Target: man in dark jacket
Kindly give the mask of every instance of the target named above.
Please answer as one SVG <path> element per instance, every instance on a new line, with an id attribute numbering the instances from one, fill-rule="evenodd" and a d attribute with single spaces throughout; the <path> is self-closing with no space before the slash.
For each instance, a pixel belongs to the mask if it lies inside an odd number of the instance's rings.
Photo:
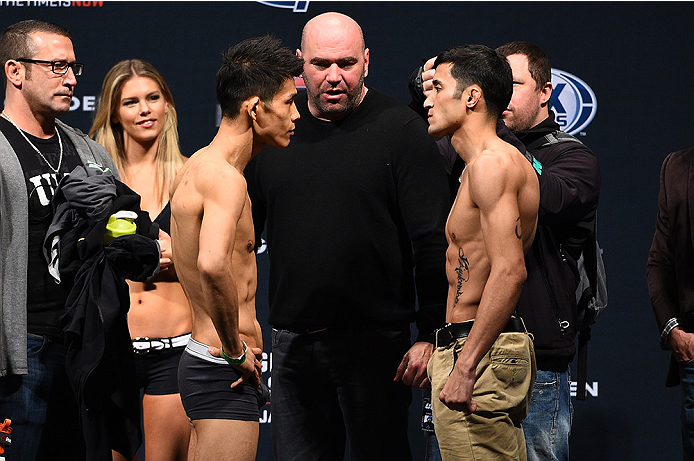
<path id="1" fill-rule="evenodd" d="M 647 279 L 652 305 L 659 328 L 661 348 L 673 350 L 666 385 L 671 386 L 681 383 L 684 398 L 681 417 L 682 425 L 682 436 L 685 459 L 694 459 L 694 411 L 686 402 L 690 402 L 694 393 L 694 294 L 694 249 L 692 237 L 692 207 L 694 203 L 694 148 L 667 155 L 663 163 L 660 177 L 659 208 L 654 236 L 648 259 Z"/>
<path id="2" fill-rule="evenodd" d="M 576 308 L 576 262 L 580 255 L 582 245 L 594 229 L 600 189 L 600 172 L 597 158 L 585 145 L 574 139 L 564 142 L 551 142 L 547 136 L 557 136 L 559 128 L 549 107 L 552 90 L 550 64 L 546 55 L 536 46 L 526 42 L 511 42 L 496 49 L 509 60 L 514 76 L 514 94 L 507 110 L 502 116 L 507 125 L 541 165 L 540 184 L 540 207 L 538 215 L 538 230 L 531 250 L 526 257 L 528 276 L 517 306 L 517 314 L 523 318 L 534 337 L 538 371 L 529 414 L 523 424 L 525 433 L 529 460 L 569 460 L 568 442 L 573 412 L 570 396 L 569 364 L 574 358 L 576 332 L 573 315 Z"/>
<path id="3" fill-rule="evenodd" d="M 511 42 L 496 49 L 507 58 L 513 72 L 514 86 L 512 100 L 501 118 L 534 158 L 540 184 L 540 202 L 535 240 L 526 257 L 527 278 L 518 302 L 516 314 L 524 319 L 528 331 L 533 334 L 537 364 L 537 376 L 528 415 L 523 424 L 529 460 L 569 460 L 568 442 L 573 412 L 570 395 L 569 365 L 576 351 L 574 317 L 576 307 L 577 263 L 583 244 L 594 229 L 600 189 L 600 172 L 597 158 L 590 149 L 576 139 L 562 133 L 549 108 L 552 91 L 550 63 L 546 55 L 535 45 L 525 42 Z M 425 64 L 421 79 L 424 92 L 431 90 L 433 58 Z"/>

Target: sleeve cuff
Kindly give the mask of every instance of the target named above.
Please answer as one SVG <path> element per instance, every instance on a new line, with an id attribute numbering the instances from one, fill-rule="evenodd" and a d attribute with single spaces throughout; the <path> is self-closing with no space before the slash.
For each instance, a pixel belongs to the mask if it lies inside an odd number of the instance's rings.
<path id="1" fill-rule="evenodd" d="M 416 323 L 419 332 L 416 341 L 419 342 L 421 341 L 433 343 L 435 342 L 435 331 L 445 325 L 446 304 L 437 304 L 418 309 L 416 316 Z"/>
<path id="2" fill-rule="evenodd" d="M 665 350 L 669 350 L 670 348 L 668 341 L 669 336 L 672 330 L 680 325 L 680 324 L 677 318 L 673 317 L 666 323 L 660 335 L 660 344 L 661 348 Z"/>

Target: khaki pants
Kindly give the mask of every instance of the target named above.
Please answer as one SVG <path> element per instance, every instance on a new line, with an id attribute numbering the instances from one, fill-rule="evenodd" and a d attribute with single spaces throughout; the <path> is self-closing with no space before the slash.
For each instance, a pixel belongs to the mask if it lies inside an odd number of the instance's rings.
<path id="1" fill-rule="evenodd" d="M 436 348 L 428 365 L 428 375 L 432 385 L 432 403 L 434 424 L 443 461 L 464 460 L 526 460 L 525 440 L 521 424 L 527 414 L 536 373 L 535 355 L 532 341 L 527 333 L 502 333 L 478 365 L 473 397 L 478 406 L 474 413 L 468 415 L 450 409 L 438 398 L 465 343 L 465 338 L 456 340 L 448 346 Z"/>

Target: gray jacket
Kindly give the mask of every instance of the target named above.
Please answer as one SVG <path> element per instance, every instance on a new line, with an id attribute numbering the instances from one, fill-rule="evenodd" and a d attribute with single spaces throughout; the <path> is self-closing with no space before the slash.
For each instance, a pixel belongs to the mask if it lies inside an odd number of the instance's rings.
<path id="1" fill-rule="evenodd" d="M 28 199 L 26 182 L 20 162 L 6 138 L 0 133 L 0 376 L 27 374 L 27 288 L 28 240 Z M 56 120 L 56 124 L 66 133 L 74 145 L 84 164 L 89 160 L 110 168 L 119 179 L 115 164 L 105 149 L 79 130 Z"/>

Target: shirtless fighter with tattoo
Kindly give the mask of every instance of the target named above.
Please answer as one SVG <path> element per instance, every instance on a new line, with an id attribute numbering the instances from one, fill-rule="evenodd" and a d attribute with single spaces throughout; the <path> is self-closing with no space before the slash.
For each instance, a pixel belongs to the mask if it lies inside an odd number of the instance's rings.
<path id="1" fill-rule="evenodd" d="M 451 135 L 453 147 L 466 163 L 458 193 L 447 222 L 446 231 L 449 244 L 446 267 L 449 280 L 447 308 L 447 326 L 437 332 L 436 347 L 427 369 L 432 386 L 432 399 L 435 428 L 444 460 L 494 459 L 499 460 L 526 460 L 525 445 L 521 424 L 526 415 L 535 374 L 535 362 L 532 342 L 520 319 L 512 316 L 526 273 L 523 254 L 530 248 L 535 233 L 539 200 L 539 182 L 531 165 L 517 149 L 496 136 L 497 119 L 508 105 L 513 89 L 512 72 L 506 59 L 493 50 L 480 44 L 451 49 L 439 55 L 435 64 L 434 89 L 425 102 L 432 136 Z"/>
<path id="2" fill-rule="evenodd" d="M 211 144 L 195 153 L 180 170 L 172 187 L 171 197 L 173 255 L 178 274 L 192 310 L 192 336 L 179 362 L 179 388 L 185 410 L 192 422 L 197 440 L 194 459 L 199 460 L 255 460 L 259 429 L 259 408 L 267 399 L 267 389 L 261 386 L 259 356 L 262 352 L 262 335 L 255 311 L 255 298 L 257 279 L 252 216 L 243 171 L 248 162 L 267 144 L 280 148 L 288 147 L 299 114 L 293 101 L 297 93 L 293 78 L 302 72 L 303 62 L 277 40 L 268 36 L 241 42 L 225 54 L 223 64 L 217 75 L 217 95 L 223 114 L 218 132 Z"/>

